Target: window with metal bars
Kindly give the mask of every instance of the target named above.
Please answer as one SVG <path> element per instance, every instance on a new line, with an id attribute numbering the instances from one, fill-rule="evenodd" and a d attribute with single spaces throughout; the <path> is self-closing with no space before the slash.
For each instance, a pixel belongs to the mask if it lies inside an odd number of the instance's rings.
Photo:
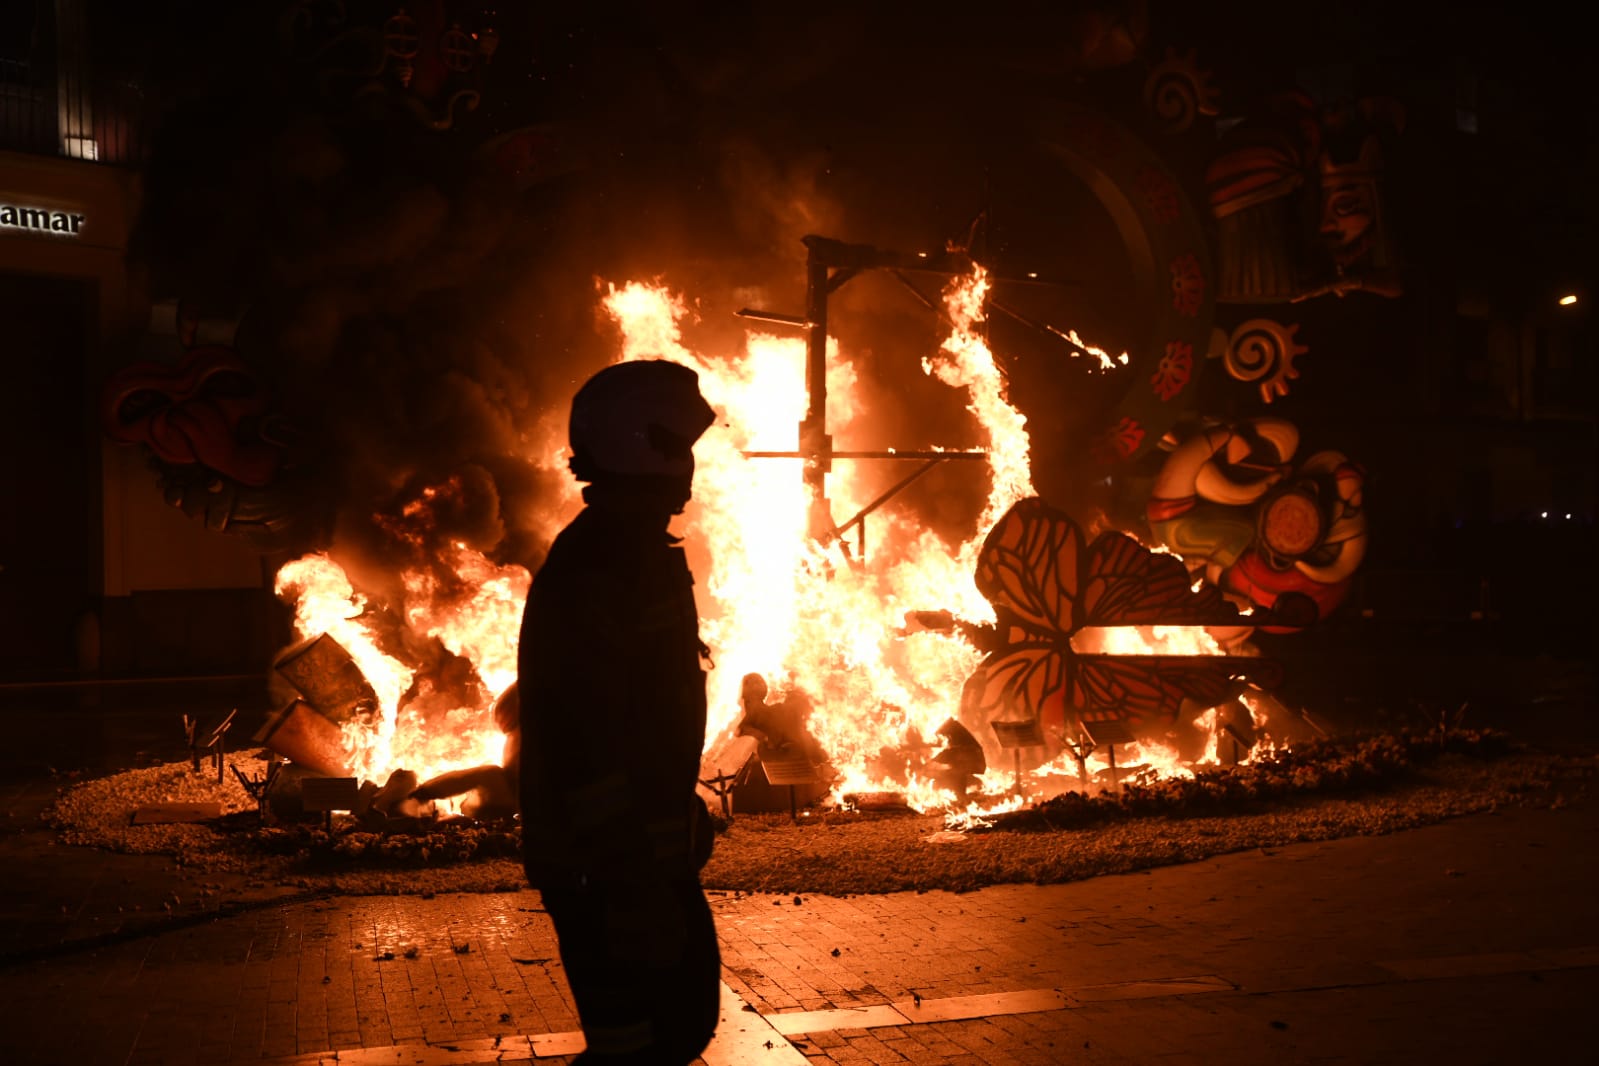
<path id="1" fill-rule="evenodd" d="M 126 165 L 138 164 L 144 154 L 146 117 L 140 78 L 128 67 L 121 26 L 115 34 L 120 55 L 97 54 L 95 35 L 90 33 L 98 5 L 92 0 L 36 0 L 11 6 L 0 23 L 0 150 Z M 110 34 L 100 34 L 102 47 Z"/>

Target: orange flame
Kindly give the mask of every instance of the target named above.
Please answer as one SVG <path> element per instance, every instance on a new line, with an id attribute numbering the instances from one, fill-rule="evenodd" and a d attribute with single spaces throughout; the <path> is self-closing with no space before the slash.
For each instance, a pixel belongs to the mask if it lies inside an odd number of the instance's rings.
<path id="1" fill-rule="evenodd" d="M 709 756 L 713 762 L 726 752 L 740 714 L 740 680 L 747 672 L 765 675 L 777 696 L 797 687 L 815 706 L 809 725 L 838 773 L 833 792 L 899 790 L 917 807 L 935 806 L 948 798 L 916 771 L 925 755 L 902 756 L 907 739 L 920 746 L 947 719 L 957 716 L 961 686 L 981 657 L 963 638 L 940 631 L 905 632 L 904 614 L 917 608 L 943 608 L 974 621 L 993 619 L 972 578 L 975 556 L 988 527 L 1017 500 L 1032 493 L 1025 419 L 1006 401 L 1004 380 L 980 332 L 988 281 L 980 271 L 952 283 L 945 294 L 953 327 L 938 356 L 923 365 L 941 381 L 968 390 L 968 407 L 987 432 L 992 483 L 984 516 L 955 552 L 907 516 L 888 511 L 877 522 L 874 542 L 885 563 L 845 559 L 838 547 L 814 543 L 806 537 L 807 500 L 797 461 L 745 458 L 744 451 L 797 451 L 797 427 L 805 413 L 805 348 L 801 341 L 751 333 L 742 352 L 710 358 L 682 343 L 678 322 L 688 314 L 684 303 L 661 287 L 634 284 L 612 289 L 603 302 L 623 332 L 622 358 L 671 357 L 698 370 L 706 397 L 723 416 L 697 447 L 696 500 L 685 515 L 688 536 L 710 554 L 703 632 L 718 657 L 710 682 Z M 829 429 L 844 440 L 861 413 L 852 403 L 854 372 L 829 339 Z M 871 499 L 860 471 L 844 462 L 828 476 L 827 496 L 848 509 Z"/>

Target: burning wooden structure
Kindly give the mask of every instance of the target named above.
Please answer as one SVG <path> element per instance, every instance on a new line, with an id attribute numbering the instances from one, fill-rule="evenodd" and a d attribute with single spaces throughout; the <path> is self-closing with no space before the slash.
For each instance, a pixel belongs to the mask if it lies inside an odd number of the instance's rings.
<path id="1" fill-rule="evenodd" d="M 702 628 L 719 664 L 709 677 L 711 714 L 703 779 L 749 805 L 780 809 L 831 795 L 897 795 L 916 808 L 1010 802 L 1068 787 L 1115 750 L 1109 740 L 1093 750 L 1094 722 L 1123 721 L 1128 756 L 1178 772 L 1180 760 L 1162 736 L 1273 672 L 1261 658 L 1234 654 L 1250 626 L 1213 591 L 1191 593 L 1189 572 L 1175 556 L 1156 556 L 1120 533 L 1087 541 L 1075 524 L 1035 498 L 1025 421 L 1011 404 L 983 328 L 992 280 L 962 249 L 913 256 L 810 237 L 805 316 L 745 310 L 742 318 L 804 331 L 802 342 L 750 331 L 743 352 L 704 353 L 683 340 L 684 303 L 661 286 L 612 286 L 602 302 L 623 333 L 620 358 L 670 358 L 692 365 L 724 423 L 700 441 L 696 501 L 685 516 L 690 542 L 704 545 Z M 501 814 L 507 732 L 491 705 L 514 681 L 514 643 L 529 574 L 455 542 L 434 553 L 456 569 L 456 581 L 406 571 L 398 599 L 374 605 L 327 555 L 303 558 L 280 573 L 279 592 L 295 603 L 302 642 L 281 655 L 276 670 L 287 698 L 258 739 L 314 775 L 360 782 L 350 805 L 415 818 L 452 792 L 468 794 L 466 808 Z M 980 449 L 834 447 L 861 417 L 848 403 L 849 363 L 827 335 L 828 296 L 863 270 L 887 270 L 943 316 L 949 334 L 923 370 L 961 391 L 988 444 Z M 988 497 L 970 537 L 952 546 L 888 503 L 918 477 L 950 459 L 987 473 Z M 428 641 L 465 663 L 476 683 L 444 693 L 404 650 Z M 431 512 L 460 491 L 448 484 L 426 487 L 392 524 L 405 537 L 425 538 Z M 917 469 L 884 489 L 861 474 L 873 462 L 917 462 Z M 805 708 L 789 728 L 773 730 L 758 719 L 781 706 Z M 775 701 L 750 704 L 742 685 L 752 675 L 771 685 Z M 915 288 L 912 272 L 947 278 L 941 301 Z M 1070 330 L 1039 326 L 1080 352 L 1094 352 Z M 799 461 L 795 480 L 769 476 L 769 463 Z M 1214 749 L 1214 713 L 1196 729 Z M 867 553 L 867 516 L 882 525 Z M 1042 742 L 1023 747 L 1023 731 Z"/>

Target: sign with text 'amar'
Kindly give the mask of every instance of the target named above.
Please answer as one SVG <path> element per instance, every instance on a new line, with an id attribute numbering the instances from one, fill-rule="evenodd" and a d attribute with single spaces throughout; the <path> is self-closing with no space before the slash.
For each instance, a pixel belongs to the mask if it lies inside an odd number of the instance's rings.
<path id="1" fill-rule="evenodd" d="M 25 231 L 73 237 L 78 235 L 86 219 L 86 215 L 41 207 L 0 202 L 0 227 Z"/>

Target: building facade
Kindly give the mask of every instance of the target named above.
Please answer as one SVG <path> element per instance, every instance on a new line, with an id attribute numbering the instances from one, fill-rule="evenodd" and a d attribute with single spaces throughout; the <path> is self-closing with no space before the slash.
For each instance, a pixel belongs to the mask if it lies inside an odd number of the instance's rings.
<path id="1" fill-rule="evenodd" d="M 0 347 L 12 404 L 0 429 L 0 686 L 59 685 L 129 677 L 225 675 L 261 669 L 277 636 L 261 561 L 236 541 L 215 535 L 167 505 L 137 449 L 114 444 L 102 430 L 100 390 L 114 368 L 148 354 L 152 305 L 127 255 L 140 201 L 140 171 L 152 118 L 125 53 L 104 64 L 85 0 L 14 5 L 0 21 L 0 322 Z"/>

